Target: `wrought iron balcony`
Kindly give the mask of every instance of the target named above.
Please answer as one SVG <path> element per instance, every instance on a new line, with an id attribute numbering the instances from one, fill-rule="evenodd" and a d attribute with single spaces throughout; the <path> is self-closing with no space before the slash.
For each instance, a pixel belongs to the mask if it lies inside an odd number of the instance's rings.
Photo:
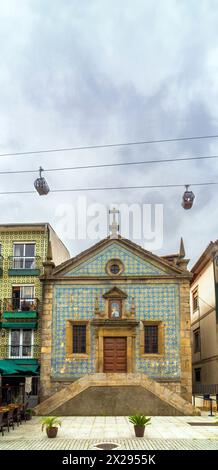
<path id="1" fill-rule="evenodd" d="M 39 299 L 37 298 L 7 298 L 3 300 L 3 304 L 2 311 L 4 318 L 10 318 L 14 317 L 19 318 L 36 318 L 39 308 Z M 6 315 L 9 314 L 9 316 Z"/>
<path id="2" fill-rule="evenodd" d="M 39 299 L 35 298 L 29 299 L 19 298 L 21 299 L 14 298 L 4 299 L 1 303 L 1 328 L 24 328 L 33 329 L 37 328 L 37 323 L 39 308 Z"/>
<path id="3" fill-rule="evenodd" d="M 32 275 L 30 276 L 36 275 L 40 275 L 42 266 L 41 257 L 37 256 L 35 257 L 13 256 L 9 256 L 9 261 L 8 274 L 12 276 L 15 275 Z"/>

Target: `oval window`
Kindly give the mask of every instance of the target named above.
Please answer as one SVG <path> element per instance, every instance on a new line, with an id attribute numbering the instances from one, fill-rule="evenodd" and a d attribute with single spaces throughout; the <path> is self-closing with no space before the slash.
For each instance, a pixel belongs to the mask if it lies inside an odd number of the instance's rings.
<path id="1" fill-rule="evenodd" d="M 124 270 L 124 266 L 122 262 L 118 259 L 113 259 L 109 260 L 106 266 L 106 270 L 107 274 L 111 275 L 116 276 L 120 275 Z"/>
<path id="2" fill-rule="evenodd" d="M 110 270 L 112 274 L 118 274 L 120 271 L 120 266 L 117 264 L 113 264 L 110 266 Z"/>

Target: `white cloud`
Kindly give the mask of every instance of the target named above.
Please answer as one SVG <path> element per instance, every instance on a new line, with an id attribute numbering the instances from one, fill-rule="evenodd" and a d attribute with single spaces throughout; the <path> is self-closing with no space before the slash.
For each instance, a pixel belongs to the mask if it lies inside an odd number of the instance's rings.
<path id="1" fill-rule="evenodd" d="M 169 0 L 161 1 L 127 0 L 59 1 L 9 0 L 1 4 L 0 45 L 1 70 L 0 79 L 0 153 L 15 151 L 148 139 L 217 133 L 218 105 L 217 72 L 218 68 L 217 39 L 218 6 L 216 1 L 183 1 Z M 164 203 L 165 220 L 163 253 L 176 251 L 181 234 L 187 246 L 187 255 L 194 259 L 212 238 L 217 238 L 216 209 L 216 187 L 195 189 L 196 199 L 193 211 L 187 212 L 181 208 L 182 190 L 101 192 L 88 193 L 90 202 L 143 202 Z M 218 160 L 200 162 L 119 168 L 113 169 L 47 174 L 50 186 L 55 188 L 122 185 L 184 183 L 218 179 Z M 0 158 L 0 169 L 37 169 L 41 164 L 44 168 L 90 163 L 159 158 L 166 156 L 199 155 L 217 153 L 218 141 L 193 141 L 126 148 L 5 158 Z M 59 203 L 76 203 L 77 193 L 50 194 L 47 198 L 39 198 L 37 194 L 32 196 L 2 196 L 0 200 L 1 212 L 1 222 L 50 221 L 55 228 L 58 221 L 54 211 Z M 35 175 L 19 175 L 11 177 L 0 176 L 0 190 L 31 189 Z M 91 242 L 69 242 L 73 254 L 83 248 Z"/>

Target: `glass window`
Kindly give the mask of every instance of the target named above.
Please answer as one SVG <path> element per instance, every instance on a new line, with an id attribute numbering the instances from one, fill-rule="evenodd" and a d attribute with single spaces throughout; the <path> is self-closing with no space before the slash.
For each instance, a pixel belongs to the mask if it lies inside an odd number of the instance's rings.
<path id="1" fill-rule="evenodd" d="M 195 382 L 201 382 L 201 368 L 196 368 L 195 370 L 194 368 L 195 378 Z"/>
<path id="2" fill-rule="evenodd" d="M 10 333 L 9 355 L 11 357 L 32 357 L 33 349 L 33 330 L 27 329 L 12 329 Z"/>
<path id="3" fill-rule="evenodd" d="M 13 268 L 16 269 L 34 269 L 35 265 L 35 245 L 34 243 L 22 244 L 15 243 L 14 246 L 14 251 Z"/>
<path id="4" fill-rule="evenodd" d="M 144 353 L 147 354 L 158 354 L 158 325 L 145 325 L 144 328 Z"/>
<path id="5" fill-rule="evenodd" d="M 31 354 L 32 344 L 32 330 L 27 329 L 25 330 L 26 329 L 22 330 L 23 335 L 22 340 L 22 355 L 23 357 L 27 357 L 33 355 Z"/>
<path id="6" fill-rule="evenodd" d="M 112 264 L 110 268 L 111 273 L 114 274 L 118 274 L 120 270 L 120 268 L 118 264 Z"/>
<path id="7" fill-rule="evenodd" d="M 35 286 L 32 285 L 28 286 L 13 286 L 12 289 L 13 309 L 16 310 L 22 310 L 22 311 L 26 310 L 30 310 L 32 305 L 34 304 L 34 287 Z"/>
<path id="8" fill-rule="evenodd" d="M 19 257 L 24 256 L 24 246 L 26 245 L 22 244 L 14 244 L 14 256 Z"/>
<path id="9" fill-rule="evenodd" d="M 86 325 L 81 325 L 77 324 L 79 325 L 73 325 L 73 353 L 86 353 Z"/>
<path id="10" fill-rule="evenodd" d="M 124 270 L 124 266 L 121 260 L 117 259 L 111 259 L 107 262 L 106 266 L 106 270 L 107 274 L 112 275 L 118 275 L 122 274 Z"/>
<path id="11" fill-rule="evenodd" d="M 199 306 L 198 290 L 199 289 L 195 289 L 192 293 L 192 299 L 193 311 L 197 310 Z"/>
<path id="12" fill-rule="evenodd" d="M 26 244 L 25 247 L 25 256 L 28 257 L 34 257 L 35 255 L 35 244 Z"/>
<path id="13" fill-rule="evenodd" d="M 200 352 L 200 328 L 198 328 L 198 329 L 194 331 L 194 351 L 195 353 Z"/>
<path id="14" fill-rule="evenodd" d="M 11 330 L 11 337 L 10 352 L 10 356 L 17 357 L 21 356 L 20 355 L 20 331 L 22 330 Z"/>

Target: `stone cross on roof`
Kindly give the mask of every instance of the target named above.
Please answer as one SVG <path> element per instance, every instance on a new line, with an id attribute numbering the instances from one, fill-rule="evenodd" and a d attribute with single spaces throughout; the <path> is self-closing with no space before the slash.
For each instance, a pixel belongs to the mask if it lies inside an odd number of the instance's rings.
<path id="1" fill-rule="evenodd" d="M 117 220 L 116 219 L 116 214 L 119 214 L 119 210 L 118 210 L 115 208 L 111 209 L 113 210 L 109 210 L 109 215 L 113 214 L 112 215 L 112 222 L 109 226 L 110 234 L 110 238 L 118 238 L 119 232 L 119 225 Z M 119 215 L 118 216 L 119 218 Z"/>

